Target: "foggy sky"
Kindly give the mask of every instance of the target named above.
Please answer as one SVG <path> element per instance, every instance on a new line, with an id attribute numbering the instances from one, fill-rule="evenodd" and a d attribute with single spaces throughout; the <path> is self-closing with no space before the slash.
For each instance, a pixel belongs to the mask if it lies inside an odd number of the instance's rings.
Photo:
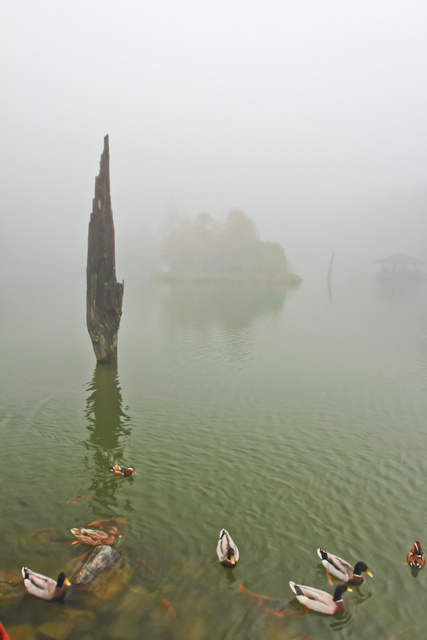
<path id="1" fill-rule="evenodd" d="M 0 28 L 1 74 L 1 263 L 2 273 L 46 273 L 50 270 L 85 269 L 88 224 L 105 133 L 110 135 L 112 205 L 116 230 L 117 276 L 122 279 L 126 252 L 149 233 L 156 234 L 169 207 L 193 217 L 203 210 L 222 220 L 232 207 L 240 207 L 255 221 L 263 240 L 280 241 L 295 271 L 303 276 L 312 267 L 327 272 L 331 252 L 335 253 L 335 269 L 342 265 L 374 270 L 373 260 L 399 251 L 427 261 L 427 47 L 426 43 L 427 3 L 417 0 L 122 0 L 74 0 L 68 4 L 52 0 L 4 0 Z"/>

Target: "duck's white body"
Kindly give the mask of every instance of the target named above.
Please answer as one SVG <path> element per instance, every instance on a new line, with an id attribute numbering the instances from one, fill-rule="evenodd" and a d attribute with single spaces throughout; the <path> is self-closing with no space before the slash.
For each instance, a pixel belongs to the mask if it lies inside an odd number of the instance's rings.
<path id="1" fill-rule="evenodd" d="M 353 566 L 341 558 L 328 552 L 328 559 L 323 559 L 320 553 L 319 548 L 317 551 L 320 558 L 321 558 L 322 564 L 326 569 L 330 573 L 341 581 L 346 582 L 353 576 Z"/>
<path id="2" fill-rule="evenodd" d="M 23 567 L 21 571 L 24 579 L 24 586 L 29 594 L 45 600 L 56 600 L 64 597 L 66 590 L 64 584 L 68 586 L 70 584 L 64 573 L 59 575 L 58 580 L 33 572 L 28 567 Z"/>
<path id="3" fill-rule="evenodd" d="M 222 529 L 220 532 L 216 552 L 219 560 L 222 565 L 229 567 L 235 566 L 239 560 L 239 550 L 226 529 Z"/>
<path id="4" fill-rule="evenodd" d="M 366 572 L 368 576 L 372 577 L 372 573 L 368 569 L 366 563 L 360 561 L 354 566 L 341 558 L 318 547 L 317 552 L 322 564 L 330 574 L 345 583 L 359 585 L 363 582 L 362 570 Z"/>
<path id="5" fill-rule="evenodd" d="M 309 609 L 317 612 L 329 615 L 335 615 L 335 614 L 344 612 L 344 603 L 342 599 L 342 592 L 346 590 L 352 591 L 345 585 L 340 585 L 337 587 L 333 596 L 326 592 L 315 588 L 297 584 L 293 582 L 288 582 L 291 588 L 300 603 Z"/>

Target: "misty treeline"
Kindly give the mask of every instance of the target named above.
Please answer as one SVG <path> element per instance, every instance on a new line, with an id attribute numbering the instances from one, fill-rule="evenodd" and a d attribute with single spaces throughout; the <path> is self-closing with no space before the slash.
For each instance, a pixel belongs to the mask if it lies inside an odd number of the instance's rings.
<path id="1" fill-rule="evenodd" d="M 279 243 L 261 241 L 255 223 L 240 208 L 234 208 L 228 214 L 224 222 L 216 220 L 208 212 L 202 212 L 193 220 L 172 210 L 167 213 L 163 221 L 161 236 L 163 242 L 162 253 L 162 263 L 172 271 L 181 272 L 242 273 L 274 276 L 285 275 L 288 271 L 288 265 L 284 250 Z"/>

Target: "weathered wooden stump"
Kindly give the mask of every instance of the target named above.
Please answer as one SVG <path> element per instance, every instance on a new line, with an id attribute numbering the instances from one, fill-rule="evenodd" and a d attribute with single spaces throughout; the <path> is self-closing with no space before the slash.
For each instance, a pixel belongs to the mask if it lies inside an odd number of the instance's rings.
<path id="1" fill-rule="evenodd" d="M 85 563 L 72 579 L 72 584 L 77 586 L 80 585 L 87 584 L 93 580 L 100 572 L 116 563 L 120 558 L 119 552 L 108 545 L 99 545 L 94 549 Z"/>
<path id="2" fill-rule="evenodd" d="M 116 281 L 115 260 L 115 241 L 113 217 L 111 205 L 109 165 L 109 140 L 107 135 L 104 139 L 104 149 L 101 157 L 99 174 L 95 181 L 95 194 L 89 226 L 88 241 L 87 280 L 87 326 L 97 361 L 105 363 L 114 362 L 117 358 L 117 347 L 118 333 L 121 316 L 124 284 Z"/>

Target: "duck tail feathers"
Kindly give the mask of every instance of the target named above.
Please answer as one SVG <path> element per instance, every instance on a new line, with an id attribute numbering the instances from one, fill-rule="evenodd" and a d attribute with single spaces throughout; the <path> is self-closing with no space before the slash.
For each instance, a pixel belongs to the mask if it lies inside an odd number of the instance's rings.
<path id="1" fill-rule="evenodd" d="M 317 551 L 317 553 L 320 559 L 323 560 L 328 560 L 328 556 L 327 552 L 325 552 L 322 548 L 318 548 Z"/>
<path id="2" fill-rule="evenodd" d="M 290 581 L 289 584 L 291 589 L 296 596 L 300 596 L 304 594 L 303 593 L 299 586 L 294 582 Z"/>

